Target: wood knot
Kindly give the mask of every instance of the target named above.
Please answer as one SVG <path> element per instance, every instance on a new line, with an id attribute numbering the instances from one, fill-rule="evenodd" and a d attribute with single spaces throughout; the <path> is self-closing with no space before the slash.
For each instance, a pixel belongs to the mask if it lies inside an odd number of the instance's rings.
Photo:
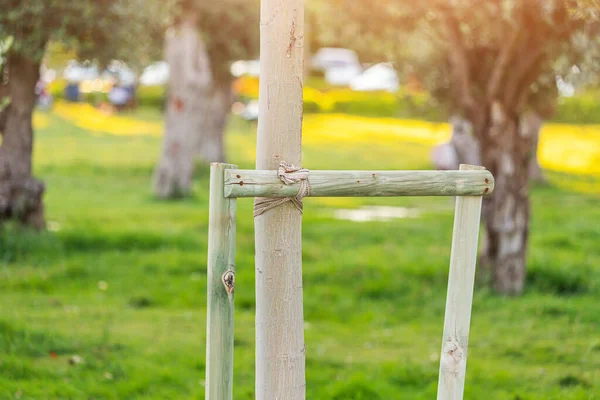
<path id="1" fill-rule="evenodd" d="M 443 348 L 443 355 L 450 356 L 453 362 L 457 364 L 463 361 L 464 355 L 464 351 L 461 345 L 453 340 L 448 340 L 450 341 L 445 342 Z"/>
<path id="2" fill-rule="evenodd" d="M 233 271 L 229 270 L 224 273 L 224 274 L 222 278 L 222 281 L 228 294 L 232 294 L 234 290 L 235 282 L 235 274 Z"/>

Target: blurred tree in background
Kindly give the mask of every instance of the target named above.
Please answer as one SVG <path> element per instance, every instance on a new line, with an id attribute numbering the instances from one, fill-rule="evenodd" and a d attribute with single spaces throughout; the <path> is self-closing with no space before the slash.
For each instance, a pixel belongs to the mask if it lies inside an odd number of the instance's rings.
<path id="1" fill-rule="evenodd" d="M 258 0 L 222 0 L 217 2 L 204 0 L 182 0 L 178 4 L 174 23 L 168 28 L 165 43 L 165 55 L 171 70 L 168 94 L 165 134 L 162 155 L 155 170 L 154 183 L 155 192 L 159 197 L 170 198 L 188 194 L 191 188 L 194 159 L 199 158 L 204 162 L 225 161 L 224 132 L 233 100 L 232 84 L 233 78 L 230 72 L 230 65 L 233 61 L 257 58 L 259 50 L 259 14 L 260 6 Z"/>
<path id="2" fill-rule="evenodd" d="M 120 0 L 0 0 L 0 41 L 10 37 L 14 40 L 7 54 L 0 86 L 0 95 L 9 99 L 8 105 L 2 112 L 0 130 L 2 137 L 2 144 L 0 148 L 0 223 L 7 218 L 16 218 L 24 224 L 40 229 L 45 226 L 43 201 L 44 183 L 32 177 L 33 126 L 32 116 L 36 101 L 35 89 L 39 79 L 41 62 L 50 39 L 73 49 L 80 58 L 105 63 L 112 59 L 120 59 L 134 64 L 143 62 L 145 55 L 152 55 L 153 40 L 152 33 L 156 26 L 164 25 L 170 1 Z"/>
<path id="3" fill-rule="evenodd" d="M 592 27 L 596 24 L 599 8 L 597 1 L 557 0 L 553 1 L 497 0 L 492 1 L 470 0 L 412 2 L 399 0 L 383 0 L 375 7 L 363 0 L 332 0 L 332 4 L 343 11 L 342 29 L 352 29 L 351 34 L 338 36 L 361 38 L 367 48 L 400 61 L 405 66 L 404 70 L 416 75 L 424 87 L 452 113 L 457 113 L 470 123 L 482 164 L 494 174 L 497 186 L 492 197 L 484 203 L 485 243 L 482 260 L 491 273 L 492 285 L 497 292 L 519 295 L 524 289 L 526 252 L 529 224 L 528 173 L 537 142 L 537 130 L 524 129 L 531 119 L 531 111 L 538 113 L 551 113 L 557 95 L 556 76 L 584 62 L 587 50 L 575 45 L 577 41 L 587 43 L 593 40 Z M 378 40 L 392 44 L 378 47 L 369 45 Z"/>

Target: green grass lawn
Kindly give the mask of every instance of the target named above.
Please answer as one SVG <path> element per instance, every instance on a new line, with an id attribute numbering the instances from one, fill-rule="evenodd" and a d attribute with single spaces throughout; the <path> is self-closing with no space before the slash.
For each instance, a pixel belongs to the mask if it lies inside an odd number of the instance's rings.
<path id="1" fill-rule="evenodd" d="M 44 114 L 36 136 L 35 173 L 46 181 L 49 231 L 38 235 L 7 225 L 0 235 L 0 398 L 5 399 L 198 399 L 204 397 L 208 168 L 198 167 L 193 198 L 176 202 L 158 201 L 151 196 L 150 183 L 153 166 L 159 154 L 160 137 L 145 135 L 123 136 L 89 132 L 53 114 Z M 449 198 L 397 198 L 393 199 L 306 199 L 303 234 L 305 331 L 307 350 L 307 399 L 435 399 L 454 206 Z M 552 185 L 534 188 L 527 293 L 518 299 L 495 296 L 482 285 L 475 288 L 465 399 L 600 399 L 600 201 L 600 176 L 580 177 L 549 173 Z M 429 169 L 429 146 L 405 140 L 379 141 L 376 133 L 358 140 L 312 140 L 321 133 L 309 132 L 304 149 L 304 166 L 314 169 Z M 252 399 L 254 395 L 254 277 L 252 200 L 240 199 L 238 209 L 234 399 Z M 364 205 L 385 205 L 417 208 L 421 216 L 384 222 L 354 222 L 335 219 L 333 210 Z M 230 161 L 252 169 L 256 127 L 235 119 L 226 136 Z M 140 110 L 133 117 L 149 123 L 159 123 L 160 114 Z M 588 195 L 556 187 L 584 188 Z"/>

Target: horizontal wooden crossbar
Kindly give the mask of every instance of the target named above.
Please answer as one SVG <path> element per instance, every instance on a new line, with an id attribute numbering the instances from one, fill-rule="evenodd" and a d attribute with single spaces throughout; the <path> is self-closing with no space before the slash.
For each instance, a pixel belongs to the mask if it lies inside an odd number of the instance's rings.
<path id="1" fill-rule="evenodd" d="M 311 190 L 309 197 L 357 197 L 412 196 L 483 196 L 491 193 L 494 188 L 494 178 L 488 170 L 418 171 L 351 171 L 311 170 L 309 176 Z M 252 170 L 226 169 L 224 176 L 224 196 L 228 198 L 247 197 L 291 197 L 297 194 L 299 184 L 285 185 L 279 178 L 276 170 Z"/>

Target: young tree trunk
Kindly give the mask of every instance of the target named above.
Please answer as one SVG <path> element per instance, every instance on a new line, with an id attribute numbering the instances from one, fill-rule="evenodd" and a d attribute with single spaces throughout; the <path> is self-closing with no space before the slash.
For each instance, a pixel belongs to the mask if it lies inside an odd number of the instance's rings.
<path id="1" fill-rule="evenodd" d="M 8 58 L 8 72 L 9 76 L 4 92 L 9 94 L 11 101 L 10 105 L 2 113 L 1 124 L 2 142 L 0 148 L 0 223 L 9 218 L 15 218 L 24 224 L 41 230 L 45 227 L 43 202 L 44 184 L 32 176 L 33 129 L 32 122 L 33 112 L 36 104 L 35 87 L 39 77 L 40 64 L 26 57 L 11 52 Z"/>
<path id="2" fill-rule="evenodd" d="M 154 191 L 157 196 L 163 198 L 170 198 L 188 195 L 191 189 L 194 163 L 194 146 L 196 141 L 197 129 L 203 124 L 204 109 L 206 105 L 206 92 L 211 80 L 208 57 L 204 44 L 198 32 L 194 16 L 190 15 L 177 26 L 168 31 L 165 43 L 165 56 L 170 68 L 170 77 L 166 113 L 165 130 L 162 154 L 154 173 Z"/>
<path id="3" fill-rule="evenodd" d="M 302 213 L 288 202 L 255 217 L 256 297 L 256 399 L 267 399 L 304 400 L 306 395 L 305 380 L 305 354 L 302 285 Z M 261 38 L 259 114 L 257 141 L 257 169 L 276 170 L 282 160 L 298 166 L 302 163 L 301 140 L 302 122 L 303 52 L 304 0 L 262 0 L 261 5 Z"/>
<path id="4" fill-rule="evenodd" d="M 197 130 L 197 142 L 195 146 L 197 154 L 202 161 L 209 162 L 225 162 L 224 137 L 225 131 L 233 99 L 233 93 L 230 81 L 218 82 L 216 80 L 206 94 L 204 113 L 201 124 Z"/>
<path id="5" fill-rule="evenodd" d="M 485 237 L 485 246 L 482 259 L 490 270 L 493 289 L 500 293 L 513 295 L 522 293 L 524 288 L 526 267 L 526 251 L 528 238 L 530 209 L 528 191 L 528 174 L 534 142 L 533 137 L 524 133 L 520 127 L 521 119 L 516 115 L 509 115 L 499 103 L 492 103 L 487 125 L 479 135 L 481 146 L 481 153 L 483 164 L 495 176 L 495 187 L 493 195 L 484 201 Z"/>

